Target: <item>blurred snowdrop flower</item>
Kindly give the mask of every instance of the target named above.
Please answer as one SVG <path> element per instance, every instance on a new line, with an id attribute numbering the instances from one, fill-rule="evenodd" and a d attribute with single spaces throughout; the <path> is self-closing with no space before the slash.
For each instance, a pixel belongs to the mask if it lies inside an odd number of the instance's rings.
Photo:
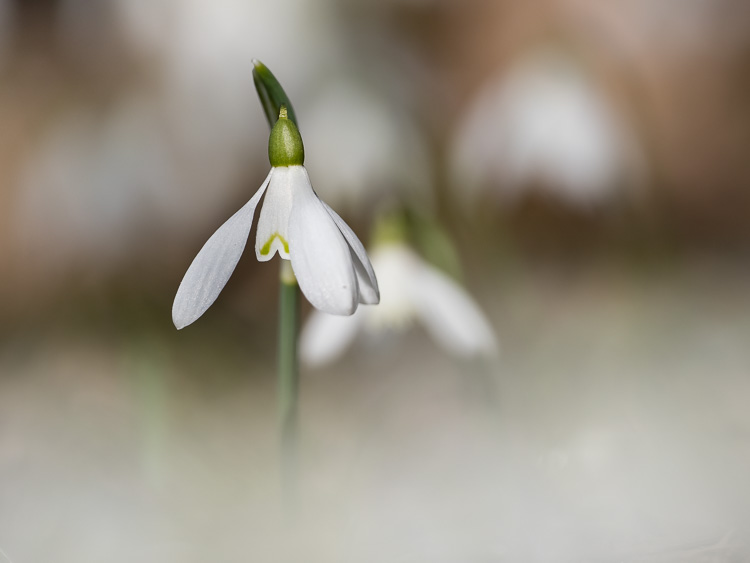
<path id="1" fill-rule="evenodd" d="M 425 262 L 403 242 L 392 241 L 378 244 L 372 252 L 372 262 L 379 274 L 382 303 L 376 308 L 361 309 L 350 317 L 335 317 L 319 311 L 313 312 L 303 328 L 300 339 L 301 360 L 310 365 L 321 365 L 329 363 L 340 357 L 360 332 L 375 334 L 390 332 L 401 333 L 418 320 L 438 344 L 448 352 L 460 357 L 494 356 L 497 351 L 496 339 L 489 322 L 469 294 L 453 279 Z"/>
<path id="2" fill-rule="evenodd" d="M 498 184 L 502 196 L 515 199 L 526 189 L 533 186 L 574 205 L 587 205 L 607 200 L 623 184 L 639 185 L 643 176 L 643 157 L 629 129 L 604 96 L 574 62 L 555 52 L 538 54 L 525 60 L 485 87 L 463 121 L 456 136 L 452 152 L 452 169 L 455 185 L 474 190 L 491 183 Z"/>
<path id="3" fill-rule="evenodd" d="M 396 109 L 350 81 L 332 81 L 317 99 L 305 112 L 304 132 L 310 148 L 308 155 L 308 167 L 321 186 L 321 194 L 326 200 L 358 210 L 367 210 L 374 202 L 382 201 L 384 193 L 392 193 L 405 188 L 411 196 L 418 198 L 420 206 L 429 202 L 431 181 L 430 164 L 425 140 L 414 123 Z M 333 168 L 327 164 L 334 161 L 341 164 Z M 368 131 L 362 136 L 359 131 Z M 346 121 L 340 118 L 346 114 Z"/>
<path id="4" fill-rule="evenodd" d="M 53 124 L 21 169 L 14 225 L 15 234 L 28 253 L 40 258 L 39 263 L 62 269 L 79 267 L 76 259 L 96 263 L 99 268 L 114 264 L 127 253 L 142 235 L 144 221 L 150 214 L 167 217 L 174 213 L 174 193 L 182 187 L 177 169 L 159 120 L 159 108 L 149 98 L 131 94 L 103 115 L 90 110 L 70 111 Z M 55 240 L 54 250 L 50 250 L 50 239 Z"/>
<path id="5" fill-rule="evenodd" d="M 197 320 L 216 299 L 234 270 L 244 249 L 253 222 L 254 212 L 262 196 L 266 194 L 258 222 L 255 251 L 258 261 L 269 261 L 277 252 L 282 259 L 290 260 L 302 292 L 317 309 L 336 315 L 352 315 L 359 303 L 374 304 L 379 303 L 379 290 L 374 271 L 362 244 L 351 229 L 332 209 L 319 199 L 312 187 L 304 165 L 304 150 L 301 137 L 295 125 L 288 117 L 284 107 L 269 139 L 269 158 L 272 168 L 261 187 L 247 203 L 214 233 L 193 261 L 179 287 L 173 306 L 173 321 L 178 330 Z"/>

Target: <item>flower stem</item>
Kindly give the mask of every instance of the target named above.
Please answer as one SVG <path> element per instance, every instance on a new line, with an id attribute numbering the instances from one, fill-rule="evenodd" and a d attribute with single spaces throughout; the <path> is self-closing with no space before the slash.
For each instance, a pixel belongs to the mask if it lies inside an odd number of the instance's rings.
<path id="1" fill-rule="evenodd" d="M 298 423 L 297 417 L 299 376 L 297 346 L 299 307 L 299 293 L 297 281 L 290 262 L 282 259 L 280 274 L 280 299 L 278 345 L 278 397 L 280 432 L 282 485 L 289 496 L 293 496 L 293 488 L 296 482 Z M 283 88 L 270 70 L 258 60 L 253 60 L 253 78 L 257 93 L 272 132 L 283 108 L 285 117 L 297 126 L 295 113 L 291 103 Z"/>
<path id="2" fill-rule="evenodd" d="M 297 349 L 299 306 L 299 294 L 297 281 L 289 261 L 282 260 L 280 275 L 280 297 L 278 347 L 278 390 L 279 418 L 281 435 L 282 473 L 283 485 L 288 486 L 294 482 L 294 474 L 296 463 L 298 424 L 297 420 L 299 375 Z"/>

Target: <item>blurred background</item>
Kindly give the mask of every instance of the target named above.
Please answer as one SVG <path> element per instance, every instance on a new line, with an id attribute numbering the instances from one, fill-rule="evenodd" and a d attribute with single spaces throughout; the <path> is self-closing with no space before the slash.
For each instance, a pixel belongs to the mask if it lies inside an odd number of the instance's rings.
<path id="1" fill-rule="evenodd" d="M 497 0 L 0 0 L 0 561 L 23 563 L 266 561 L 518 562 L 747 561 L 750 557 L 750 5 L 740 0 L 540 0 L 526 3 Z M 493 329 L 500 353 L 488 359 L 456 355 L 436 342 L 418 321 L 358 337 L 336 362 L 302 369 L 298 469 L 294 491 L 281 488 L 274 382 L 278 263 L 259 264 L 249 250 L 216 304 L 197 323 L 177 333 L 170 320 L 171 302 L 184 272 L 208 236 L 253 194 L 268 172 L 268 129 L 251 80 L 254 56 L 271 68 L 295 103 L 313 185 L 367 243 L 382 214 L 398 210 L 413 218 L 409 245 L 426 262 L 461 281 Z"/>

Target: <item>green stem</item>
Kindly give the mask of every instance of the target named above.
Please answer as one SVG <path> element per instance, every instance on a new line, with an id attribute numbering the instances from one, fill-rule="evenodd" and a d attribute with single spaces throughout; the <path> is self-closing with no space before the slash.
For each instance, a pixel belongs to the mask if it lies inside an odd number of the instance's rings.
<path id="1" fill-rule="evenodd" d="M 298 430 L 298 397 L 299 375 L 297 349 L 299 306 L 299 294 L 297 281 L 289 261 L 282 260 L 280 275 L 280 293 L 278 357 L 278 394 L 281 438 L 283 478 L 288 484 L 294 481 L 292 474 L 296 465 L 296 449 Z"/>
<path id="2" fill-rule="evenodd" d="M 299 375 L 297 349 L 299 306 L 299 293 L 297 281 L 289 261 L 282 259 L 280 275 L 280 294 L 278 356 L 278 398 L 281 446 L 281 460 L 282 484 L 289 495 L 293 497 L 293 491 L 296 481 L 295 477 L 298 433 L 298 397 Z M 270 128 L 276 123 L 283 105 L 287 110 L 287 118 L 297 125 L 295 113 L 291 103 L 283 88 L 270 70 L 260 61 L 254 60 L 253 77 L 256 89 Z"/>

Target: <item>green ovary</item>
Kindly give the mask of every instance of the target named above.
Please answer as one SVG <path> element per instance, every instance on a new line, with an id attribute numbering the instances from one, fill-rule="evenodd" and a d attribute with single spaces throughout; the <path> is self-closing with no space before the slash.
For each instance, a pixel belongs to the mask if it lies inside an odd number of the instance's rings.
<path id="1" fill-rule="evenodd" d="M 261 248 L 260 254 L 265 256 L 269 254 L 272 244 L 275 238 L 279 239 L 283 245 L 285 253 L 288 254 L 289 250 L 288 242 L 278 233 L 274 233 L 266 242 Z"/>

